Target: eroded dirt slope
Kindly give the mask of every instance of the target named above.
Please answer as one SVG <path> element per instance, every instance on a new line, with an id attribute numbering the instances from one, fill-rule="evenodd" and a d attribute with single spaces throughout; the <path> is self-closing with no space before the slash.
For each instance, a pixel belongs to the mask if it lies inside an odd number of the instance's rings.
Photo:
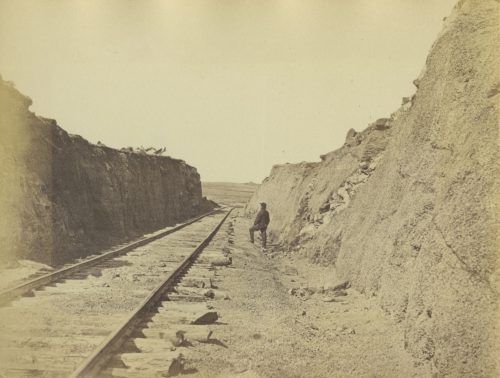
<path id="1" fill-rule="evenodd" d="M 249 221 L 235 214 L 231 219 L 234 229 L 234 234 L 231 254 L 233 263 L 229 267 L 217 270 L 216 282 L 217 288 L 227 294 L 229 299 L 210 302 L 221 318 L 213 329 L 215 342 L 196 345 L 196 352 L 189 364 L 197 372 L 191 376 L 198 378 L 219 377 L 263 378 L 268 377 L 298 378 L 307 377 L 431 377 L 432 373 L 430 364 L 413 358 L 404 348 L 404 332 L 401 325 L 396 325 L 385 315 L 376 302 L 376 298 L 366 298 L 352 288 L 345 290 L 331 290 L 338 282 L 334 273 L 325 268 L 313 266 L 302 258 L 286 260 L 261 251 L 259 247 L 248 242 Z"/>
<path id="2" fill-rule="evenodd" d="M 366 296 L 376 296 L 383 309 L 405 328 L 405 347 L 418 359 L 431 362 L 440 374 L 479 376 L 495 376 L 495 323 L 498 274 L 495 269 L 498 240 L 498 149 L 499 145 L 498 120 L 499 91 L 498 48 L 500 3 L 493 0 L 465 0 L 458 3 L 432 47 L 423 71 L 415 81 L 417 91 L 413 96 L 403 99 L 403 105 L 387 119 L 378 120 L 362 132 L 350 131 L 343 148 L 323 156 L 321 162 L 275 166 L 246 207 L 250 215 L 262 200 L 268 203 L 272 218 L 271 241 L 280 243 L 295 253 L 335 267 L 340 278 L 347 279 Z"/>

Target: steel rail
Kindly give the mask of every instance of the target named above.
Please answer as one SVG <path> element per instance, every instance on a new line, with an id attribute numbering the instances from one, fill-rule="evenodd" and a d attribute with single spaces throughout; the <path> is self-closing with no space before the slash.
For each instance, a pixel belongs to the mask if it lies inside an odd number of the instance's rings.
<path id="1" fill-rule="evenodd" d="M 0 305 L 8 302 L 31 291 L 59 280 L 67 277 L 71 274 L 92 266 L 107 260 L 127 253 L 134 249 L 145 245 L 158 239 L 173 233 L 186 227 L 208 216 L 221 210 L 217 209 L 187 221 L 168 230 L 163 231 L 148 237 L 144 237 L 119 248 L 102 254 L 84 261 L 76 263 L 18 285 L 12 288 L 7 289 L 0 292 Z"/>
<path id="2" fill-rule="evenodd" d="M 210 234 L 195 248 L 193 252 L 184 259 L 177 269 L 170 273 L 166 279 L 156 288 L 147 297 L 127 318 L 113 333 L 109 335 L 106 339 L 70 376 L 72 378 L 85 378 L 96 377 L 99 372 L 113 355 L 119 349 L 134 330 L 137 324 L 143 319 L 144 315 L 148 313 L 158 305 L 166 291 L 174 285 L 196 259 L 217 233 L 234 208 L 231 208 Z"/>

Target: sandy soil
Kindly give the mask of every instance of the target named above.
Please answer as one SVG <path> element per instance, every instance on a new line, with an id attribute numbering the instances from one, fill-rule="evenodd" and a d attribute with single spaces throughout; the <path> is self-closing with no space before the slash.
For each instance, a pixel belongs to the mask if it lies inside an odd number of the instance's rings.
<path id="1" fill-rule="evenodd" d="M 375 298 L 368 299 L 351 289 L 346 290 L 347 296 L 332 297 L 324 293 L 313 292 L 319 287 L 335 285 L 336 280 L 330 269 L 309 265 L 306 261 L 283 258 L 272 258 L 248 242 L 247 230 L 249 226 L 248 220 L 240 217 L 235 219 L 235 241 L 233 253 L 233 267 L 219 271 L 219 288 L 229 293 L 231 300 L 213 302 L 221 317 L 221 326 L 217 327 L 217 335 L 221 344 L 200 344 L 199 360 L 191 360 L 192 368 L 199 370 L 192 377 L 223 376 L 262 377 L 343 377 L 351 376 L 416 377 L 431 376 L 430 367 L 414 361 L 404 349 L 403 330 L 382 312 L 375 302 Z M 293 295 L 289 291 L 294 288 L 304 288 Z"/>
<path id="2" fill-rule="evenodd" d="M 4 266 L 0 267 L 0 291 L 4 290 L 22 283 L 24 281 L 37 274 L 47 273 L 53 270 L 53 268 L 47 265 L 39 263 L 29 260 L 18 260 L 20 261 L 11 262 Z"/>

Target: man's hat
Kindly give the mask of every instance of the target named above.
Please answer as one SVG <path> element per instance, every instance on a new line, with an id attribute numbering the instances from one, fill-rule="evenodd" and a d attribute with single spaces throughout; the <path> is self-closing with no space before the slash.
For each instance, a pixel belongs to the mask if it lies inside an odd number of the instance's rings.
<path id="1" fill-rule="evenodd" d="M 264 202 L 261 202 L 260 205 L 265 207 L 268 205 Z"/>

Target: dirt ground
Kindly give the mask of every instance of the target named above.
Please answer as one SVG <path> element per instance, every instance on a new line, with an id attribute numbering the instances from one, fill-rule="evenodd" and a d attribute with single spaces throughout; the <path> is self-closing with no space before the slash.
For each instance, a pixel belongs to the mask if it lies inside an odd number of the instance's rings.
<path id="1" fill-rule="evenodd" d="M 258 184 L 250 183 L 238 183 L 216 182 L 202 182 L 202 186 L 203 196 L 206 196 L 210 200 L 214 201 L 220 205 L 226 205 L 232 207 L 244 207 L 256 189 Z"/>
<path id="2" fill-rule="evenodd" d="M 221 220 L 225 213 L 218 212 L 174 233 L 137 248 L 121 256 L 84 269 L 68 278 L 36 290 L 32 296 L 24 296 L 0 307 L 0 377 L 67 377 L 102 343 L 106 336 L 115 330 L 147 296 L 156 287 L 160 284 L 213 229 Z"/>
<path id="3" fill-rule="evenodd" d="M 210 302 L 221 318 L 214 327 L 213 343 L 200 343 L 191 349 L 187 367 L 190 377 L 419 377 L 433 376 L 432 365 L 414 359 L 405 351 L 403 329 L 382 311 L 377 304 L 377 298 L 368 298 L 352 289 L 332 290 L 339 282 L 332 268 L 313 265 L 299 257 L 287 256 L 273 245 L 265 252 L 258 246 L 259 237 L 254 245 L 249 242 L 248 231 L 250 220 L 240 215 L 244 210 L 239 210 L 230 218 L 234 226 L 231 266 L 218 269 L 215 284 L 222 291 L 228 294 L 229 300 L 214 300 Z"/>
<path id="4" fill-rule="evenodd" d="M 344 292 L 348 295 L 335 297 L 318 291 L 321 286 L 332 287 L 336 282 L 332 269 L 311 265 L 304 261 L 277 257 L 271 258 L 258 247 L 249 243 L 247 232 L 250 223 L 246 218 L 238 217 L 233 220 L 235 224 L 233 267 L 219 271 L 218 287 L 228 293 L 231 300 L 215 301 L 214 306 L 221 317 L 221 325 L 217 326 L 214 336 L 220 343 L 204 344 L 197 347 L 199 358 L 190 361 L 191 368 L 198 370 L 192 377 L 226 376 L 251 377 L 347 377 L 351 376 L 388 377 L 423 377 L 431 375 L 431 367 L 412 359 L 404 349 L 403 330 L 384 314 L 375 302 L 375 298 L 368 299 L 350 288 Z"/>
<path id="5" fill-rule="evenodd" d="M 30 277 L 36 274 L 46 273 L 51 271 L 54 269 L 47 265 L 39 263 L 29 260 L 18 260 L 5 265 L 0 266 L 0 291 L 5 290 L 16 285 L 21 283 L 26 280 Z"/>

